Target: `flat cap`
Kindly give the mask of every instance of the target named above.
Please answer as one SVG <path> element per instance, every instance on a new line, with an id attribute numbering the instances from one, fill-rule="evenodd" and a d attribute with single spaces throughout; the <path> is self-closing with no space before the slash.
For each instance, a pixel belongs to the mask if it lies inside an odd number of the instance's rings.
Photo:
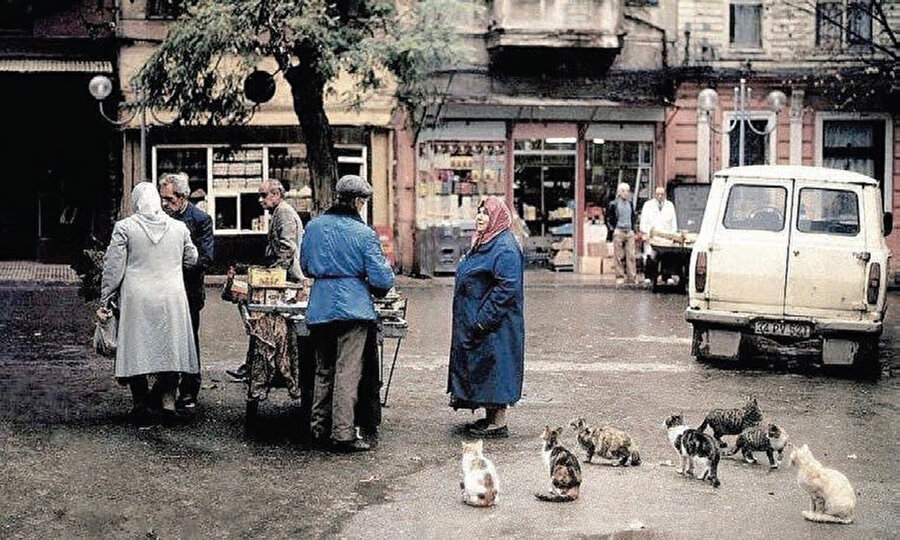
<path id="1" fill-rule="evenodd" d="M 345 175 L 340 178 L 336 185 L 336 193 L 340 196 L 344 196 L 367 197 L 371 196 L 373 191 L 368 182 L 359 176 L 355 175 Z"/>

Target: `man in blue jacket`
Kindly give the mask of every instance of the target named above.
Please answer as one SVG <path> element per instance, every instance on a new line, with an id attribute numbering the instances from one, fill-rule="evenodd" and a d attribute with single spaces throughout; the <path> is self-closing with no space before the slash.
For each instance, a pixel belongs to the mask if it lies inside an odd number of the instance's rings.
<path id="1" fill-rule="evenodd" d="M 205 303 L 204 275 L 213 262 L 214 244 L 212 221 L 209 215 L 198 208 L 188 200 L 190 192 L 189 179 L 186 173 L 164 174 L 159 180 L 159 189 L 163 208 L 171 217 L 185 223 L 190 233 L 191 239 L 198 251 L 197 264 L 183 269 L 184 284 L 187 296 L 198 360 L 200 356 L 199 349 L 199 335 L 200 313 Z M 175 404 L 177 408 L 190 411 L 196 408 L 198 395 L 201 383 L 201 377 L 199 372 L 195 374 L 182 374 L 179 386 L 179 397 Z"/>
<path id="2" fill-rule="evenodd" d="M 373 192 L 371 186 L 359 176 L 348 175 L 341 178 L 336 185 L 336 204 L 308 224 L 301 249 L 300 262 L 304 275 L 314 279 L 310 295 L 306 321 L 316 348 L 316 373 L 310 425 L 313 438 L 325 442 L 330 419 L 330 442 L 334 450 L 341 452 L 356 452 L 370 450 L 372 446 L 356 436 L 354 413 L 363 366 L 363 357 L 368 333 L 376 318 L 372 295 L 383 296 L 394 286 L 394 275 L 383 254 L 377 234 L 361 220 L 360 212 Z"/>

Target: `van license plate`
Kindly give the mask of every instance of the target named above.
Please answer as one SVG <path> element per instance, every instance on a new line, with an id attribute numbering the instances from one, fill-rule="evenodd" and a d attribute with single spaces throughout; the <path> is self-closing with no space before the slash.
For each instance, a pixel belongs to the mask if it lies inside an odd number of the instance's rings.
<path id="1" fill-rule="evenodd" d="M 783 321 L 766 321 L 755 321 L 753 327 L 756 334 L 781 336 L 797 338 L 809 338 L 811 334 L 811 326 L 807 324 Z"/>

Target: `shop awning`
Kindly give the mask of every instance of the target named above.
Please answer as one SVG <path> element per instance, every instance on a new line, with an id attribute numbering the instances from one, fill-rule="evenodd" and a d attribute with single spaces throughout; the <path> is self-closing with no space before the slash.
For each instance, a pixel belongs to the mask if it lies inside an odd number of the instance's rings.
<path id="1" fill-rule="evenodd" d="M 13 73 L 107 73 L 113 73 L 113 65 L 110 61 L 90 60 L 33 59 L 0 59 L 0 72 Z"/>

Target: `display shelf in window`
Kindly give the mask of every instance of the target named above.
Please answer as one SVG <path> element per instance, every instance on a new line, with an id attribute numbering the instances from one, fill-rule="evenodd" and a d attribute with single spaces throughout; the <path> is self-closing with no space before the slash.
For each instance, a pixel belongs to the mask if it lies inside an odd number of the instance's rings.
<path id="1" fill-rule="evenodd" d="M 213 150 L 212 175 L 212 188 L 218 192 L 225 190 L 237 191 L 256 190 L 263 179 L 263 148 L 238 149 L 226 148 L 217 148 Z"/>

